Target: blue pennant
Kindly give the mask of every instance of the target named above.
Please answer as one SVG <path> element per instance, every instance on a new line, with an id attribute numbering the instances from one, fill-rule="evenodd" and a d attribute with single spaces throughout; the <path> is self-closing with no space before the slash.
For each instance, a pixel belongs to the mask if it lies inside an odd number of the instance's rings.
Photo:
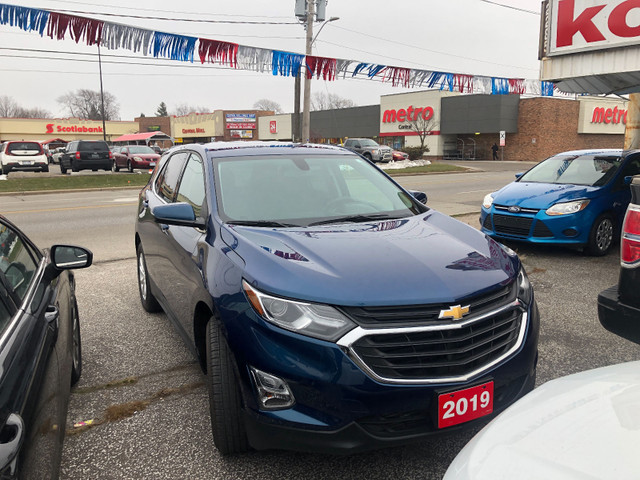
<path id="1" fill-rule="evenodd" d="M 541 82 L 541 95 L 544 96 L 553 96 L 554 90 L 554 84 L 551 82 L 542 81 L 544 82 Z"/>
<path id="2" fill-rule="evenodd" d="M 281 76 L 298 76 L 300 68 L 305 55 L 296 54 L 274 50 L 272 53 L 272 72 L 274 76 L 280 75 Z"/>
<path id="3" fill-rule="evenodd" d="M 509 94 L 509 84 L 507 79 L 503 78 L 498 78 L 492 77 L 492 94 L 501 94 L 499 95 Z"/>
<path id="4" fill-rule="evenodd" d="M 193 62 L 194 56 L 195 46 L 197 38 L 159 32 L 154 32 L 153 47 L 153 53 L 154 57 L 162 56 L 173 60 L 188 61 Z"/>
<path id="5" fill-rule="evenodd" d="M 0 25 L 4 25 L 17 26 L 23 30 L 28 31 L 37 31 L 42 37 L 50 15 L 48 11 L 24 7 L 4 4 L 0 4 Z"/>

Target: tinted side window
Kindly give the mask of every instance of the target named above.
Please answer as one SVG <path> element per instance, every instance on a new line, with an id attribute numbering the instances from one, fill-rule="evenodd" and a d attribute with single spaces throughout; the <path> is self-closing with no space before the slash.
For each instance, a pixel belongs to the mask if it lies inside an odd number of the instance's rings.
<path id="1" fill-rule="evenodd" d="M 27 244 L 25 244 L 17 233 L 6 225 L 0 223 L 0 269 L 6 278 L 9 286 L 22 301 L 25 296 L 32 278 L 38 267 L 38 260 L 33 252 Z"/>
<path id="2" fill-rule="evenodd" d="M 174 198 L 179 177 L 181 173 L 186 160 L 188 156 L 188 152 L 180 152 L 173 155 L 168 161 L 165 167 L 158 177 L 156 183 L 156 191 L 161 198 L 168 202 L 172 202 Z"/>
<path id="3" fill-rule="evenodd" d="M 201 217 L 205 198 L 204 177 L 203 162 L 199 155 L 195 154 L 191 154 L 180 182 L 178 193 L 176 200 L 178 202 L 184 202 L 188 203 L 192 206 L 197 217 Z"/>
<path id="4" fill-rule="evenodd" d="M 1 297 L 5 293 L 4 290 L 0 289 L 0 333 L 2 333 L 9 322 L 11 318 L 11 314 L 7 306 L 8 299 Z"/>

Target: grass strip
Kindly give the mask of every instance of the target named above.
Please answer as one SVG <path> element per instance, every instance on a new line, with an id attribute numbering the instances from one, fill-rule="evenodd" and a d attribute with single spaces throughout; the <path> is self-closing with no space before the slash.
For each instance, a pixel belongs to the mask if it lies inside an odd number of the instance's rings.
<path id="1" fill-rule="evenodd" d="M 136 186 L 143 187 L 148 181 L 151 175 L 147 173 L 136 174 L 70 175 L 50 176 L 46 176 L 31 178 L 12 178 L 10 173 L 8 179 L 0 182 L 0 192 L 18 192 L 60 190 L 89 189 L 128 187 Z"/>

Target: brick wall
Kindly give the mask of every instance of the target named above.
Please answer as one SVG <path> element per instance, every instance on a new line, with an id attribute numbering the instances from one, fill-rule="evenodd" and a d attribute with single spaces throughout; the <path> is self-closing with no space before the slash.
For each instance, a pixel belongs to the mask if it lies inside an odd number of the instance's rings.
<path id="1" fill-rule="evenodd" d="M 506 146 L 498 151 L 498 159 L 521 161 L 541 161 L 562 151 L 592 148 L 624 148 L 624 134 L 578 134 L 578 123 L 580 102 L 576 100 L 538 97 L 520 100 L 517 133 L 506 133 Z M 476 146 L 476 159 L 483 160 L 490 160 L 492 156 L 491 146 L 495 143 L 499 144 L 499 132 L 476 135 L 458 135 L 468 148 L 475 140 Z"/>
<path id="2" fill-rule="evenodd" d="M 170 117 L 139 117 L 135 119 L 139 126 L 139 133 L 143 133 L 151 131 L 158 131 L 157 129 L 148 129 L 151 127 L 160 126 L 159 131 L 160 131 L 168 135 L 171 135 L 171 130 Z"/>
<path id="3" fill-rule="evenodd" d="M 530 99 L 521 99 L 519 108 L 518 125 L 518 134 L 507 134 L 504 150 L 504 159 L 520 161 L 540 161 L 562 151 L 590 148 L 624 148 L 624 134 L 578 134 L 579 102 L 574 100 L 549 98 L 532 98 Z"/>

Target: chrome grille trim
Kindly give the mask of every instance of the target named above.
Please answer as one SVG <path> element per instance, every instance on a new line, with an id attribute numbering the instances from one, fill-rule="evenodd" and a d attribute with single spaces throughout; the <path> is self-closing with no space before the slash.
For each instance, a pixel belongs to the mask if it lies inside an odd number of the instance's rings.
<path id="1" fill-rule="evenodd" d="M 516 213 L 536 214 L 541 210 L 537 209 L 519 207 L 520 209 L 521 210 Z M 504 211 L 508 211 L 509 206 L 502 205 L 498 205 L 494 204 L 494 208 L 497 210 Z"/>
<path id="2" fill-rule="evenodd" d="M 357 327 L 349 332 L 336 342 L 345 352 L 350 359 L 369 376 L 380 383 L 393 384 L 433 384 L 465 382 L 485 372 L 512 355 L 522 346 L 528 324 L 528 313 L 523 310 L 517 339 L 509 350 L 485 365 L 463 375 L 448 377 L 413 379 L 400 379 L 383 377 L 374 372 L 351 347 L 361 338 L 372 335 L 385 335 L 436 331 L 461 329 L 471 324 L 513 309 L 524 308 L 522 303 L 517 298 L 516 300 L 493 311 L 474 317 L 444 325 L 433 325 L 418 327 L 390 328 L 368 329 Z"/>

